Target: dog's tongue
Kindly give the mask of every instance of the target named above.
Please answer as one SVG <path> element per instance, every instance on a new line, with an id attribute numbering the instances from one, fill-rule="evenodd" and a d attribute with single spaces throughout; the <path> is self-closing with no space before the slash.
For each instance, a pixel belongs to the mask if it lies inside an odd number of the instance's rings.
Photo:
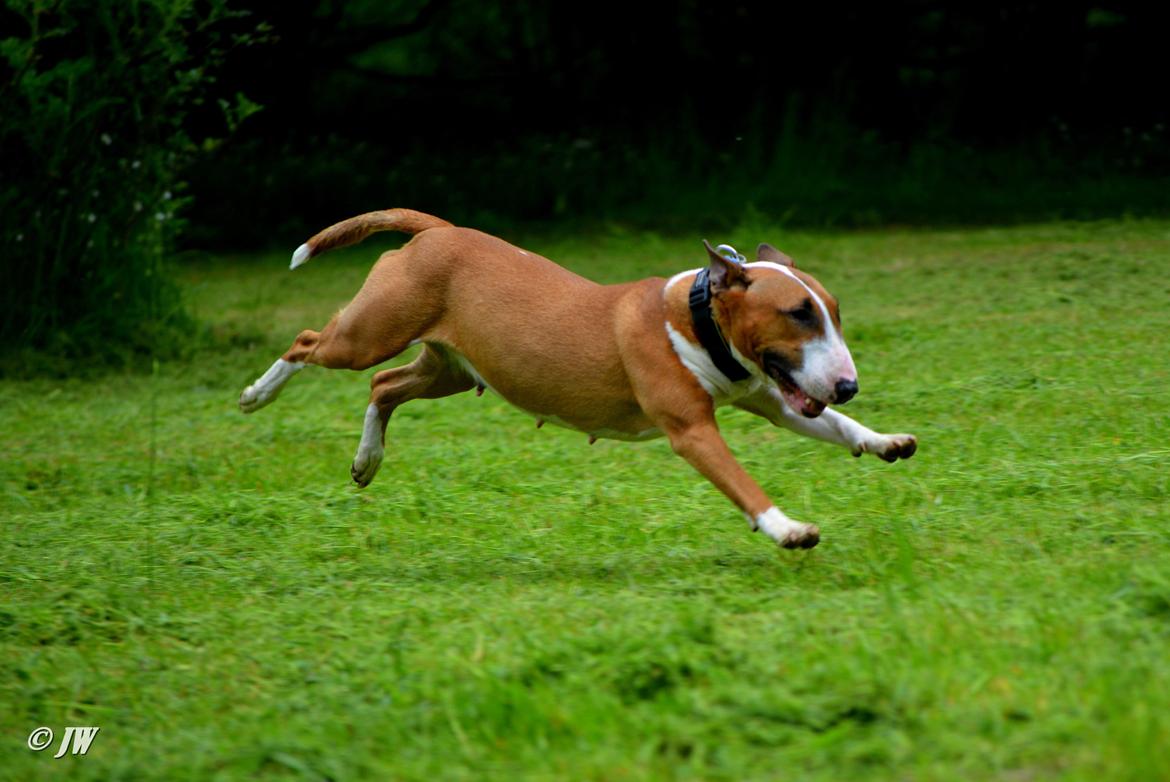
<path id="1" fill-rule="evenodd" d="M 781 389 L 786 400 L 791 407 L 805 417 L 810 418 L 814 418 L 818 416 L 823 412 L 825 405 L 818 401 L 813 399 L 798 389 L 791 390 L 785 389 Z"/>

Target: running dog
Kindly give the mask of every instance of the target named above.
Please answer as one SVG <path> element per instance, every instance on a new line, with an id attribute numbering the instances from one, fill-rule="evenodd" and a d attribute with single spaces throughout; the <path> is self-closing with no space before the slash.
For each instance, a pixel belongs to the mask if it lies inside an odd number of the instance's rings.
<path id="1" fill-rule="evenodd" d="M 364 488 L 373 479 L 383 459 L 385 430 L 392 411 L 405 402 L 488 388 L 536 418 L 586 433 L 592 439 L 644 440 L 666 435 L 674 450 L 717 487 L 744 513 L 753 529 L 762 530 L 783 548 L 811 548 L 819 542 L 819 527 L 795 521 L 780 511 L 734 458 L 717 429 L 715 408 L 731 404 L 809 437 L 845 446 L 856 456 L 868 452 L 890 462 L 913 456 L 918 442 L 911 434 L 879 434 L 827 406 L 847 403 L 858 391 L 857 371 L 843 338 L 837 302 L 813 277 L 797 269 L 789 257 L 768 244 L 759 245 L 756 262 L 747 262 L 729 246 L 706 247 L 707 267 L 616 285 L 600 285 L 498 238 L 413 210 L 393 209 L 356 216 L 323 230 L 297 249 L 290 265 L 294 269 L 327 250 L 355 244 L 374 232 L 393 230 L 414 236 L 402 249 L 382 254 L 355 298 L 320 331 L 304 330 L 280 360 L 240 394 L 240 410 L 249 414 L 272 402 L 289 379 L 308 364 L 356 370 L 371 368 L 420 343 L 423 349 L 411 364 L 375 373 L 360 444 L 351 467 L 352 479 Z"/>

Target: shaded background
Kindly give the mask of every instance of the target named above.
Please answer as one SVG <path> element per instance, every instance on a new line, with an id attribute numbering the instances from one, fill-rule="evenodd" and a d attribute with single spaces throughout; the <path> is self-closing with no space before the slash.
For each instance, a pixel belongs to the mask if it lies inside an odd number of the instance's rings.
<path id="1" fill-rule="evenodd" d="M 513 237 L 529 230 L 592 230 L 601 223 L 676 233 L 725 228 L 743 221 L 840 229 L 889 224 L 992 223 L 1160 214 L 1170 211 L 1170 155 L 1164 48 L 1170 5 L 1132 2 L 802 3 L 667 1 L 636 3 L 498 3 L 451 0 L 249 2 L 245 0 L 6 0 L 0 11 L 0 284 L 0 352 L 34 351 L 35 358 L 0 366 L 32 367 L 42 356 L 81 356 L 104 363 L 181 351 L 196 330 L 166 270 L 191 252 L 290 248 L 336 220 L 381 207 L 408 206 Z"/>
<path id="2" fill-rule="evenodd" d="M 201 241 L 226 244 L 263 242 L 277 230 L 289 239 L 356 212 L 400 203 L 479 223 L 603 216 L 682 228 L 700 214 L 722 213 L 728 221 L 748 205 L 805 224 L 1017 220 L 1161 209 L 1168 201 L 1131 180 L 1167 173 L 1167 101 L 1156 97 L 1152 81 L 1166 76 L 1160 41 L 1170 28 L 1168 5 L 1126 2 L 812 3 L 662 1 L 638 3 L 429 2 L 289 2 L 253 11 L 273 26 L 273 44 L 249 48 L 230 58 L 222 77 L 264 107 L 209 163 L 191 172 Z"/>

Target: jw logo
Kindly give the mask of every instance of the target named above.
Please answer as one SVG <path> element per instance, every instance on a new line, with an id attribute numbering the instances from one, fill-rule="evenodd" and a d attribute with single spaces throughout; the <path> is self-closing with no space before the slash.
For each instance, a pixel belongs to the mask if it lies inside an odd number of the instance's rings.
<path id="1" fill-rule="evenodd" d="M 71 754 L 84 756 L 88 751 L 100 727 L 92 726 L 66 726 L 59 748 L 53 759 L 61 758 L 71 750 Z M 54 735 L 52 729 L 47 727 L 38 727 L 30 733 L 27 742 L 28 747 L 34 751 L 41 751 L 49 747 L 53 742 Z"/>

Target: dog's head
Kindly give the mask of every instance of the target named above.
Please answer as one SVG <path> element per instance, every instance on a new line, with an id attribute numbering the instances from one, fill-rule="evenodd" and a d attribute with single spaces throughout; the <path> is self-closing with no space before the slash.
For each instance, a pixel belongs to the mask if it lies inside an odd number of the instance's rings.
<path id="1" fill-rule="evenodd" d="M 749 361 L 753 362 L 777 384 L 786 401 L 794 410 L 809 418 L 819 416 L 827 404 L 844 404 L 858 392 L 856 368 L 843 337 L 837 301 L 813 277 L 796 269 L 790 257 L 767 244 L 760 244 L 755 263 L 739 263 L 722 255 L 705 242 L 710 259 L 709 276 L 713 298 L 722 314 L 721 325 L 729 342 Z"/>

